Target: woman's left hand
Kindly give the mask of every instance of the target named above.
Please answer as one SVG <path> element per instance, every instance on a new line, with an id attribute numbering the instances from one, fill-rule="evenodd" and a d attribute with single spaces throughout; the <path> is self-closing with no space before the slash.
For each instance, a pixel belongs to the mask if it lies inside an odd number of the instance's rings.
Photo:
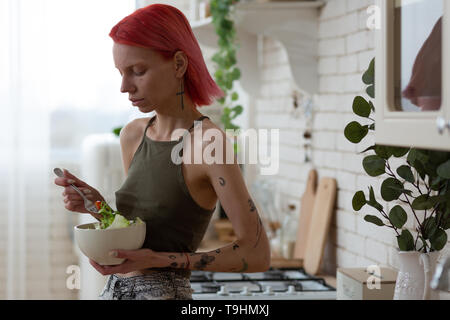
<path id="1" fill-rule="evenodd" d="M 89 259 L 91 265 L 99 272 L 103 275 L 120 274 L 125 274 L 131 272 L 149 268 L 153 267 L 152 264 L 152 259 L 154 256 L 154 252 L 149 249 L 141 249 L 137 250 L 115 250 L 111 251 L 111 255 L 118 258 L 122 258 L 126 259 L 123 263 L 119 265 L 105 266 L 100 265 L 93 260 Z M 115 256 L 114 252 L 118 253 Z"/>

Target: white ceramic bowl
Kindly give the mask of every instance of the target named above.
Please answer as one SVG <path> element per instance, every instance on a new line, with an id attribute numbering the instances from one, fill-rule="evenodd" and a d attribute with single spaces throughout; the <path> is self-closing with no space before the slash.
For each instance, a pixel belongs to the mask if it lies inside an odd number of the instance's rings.
<path id="1" fill-rule="evenodd" d="M 120 258 L 116 258 L 109 255 L 110 251 L 115 249 L 130 250 L 136 250 L 141 248 L 145 240 L 146 230 L 146 224 L 144 223 L 134 224 L 126 228 L 112 229 L 95 229 L 95 224 L 93 223 L 79 225 L 74 227 L 74 238 L 82 253 L 89 258 L 101 265 L 115 265 L 120 264 L 126 259 Z"/>

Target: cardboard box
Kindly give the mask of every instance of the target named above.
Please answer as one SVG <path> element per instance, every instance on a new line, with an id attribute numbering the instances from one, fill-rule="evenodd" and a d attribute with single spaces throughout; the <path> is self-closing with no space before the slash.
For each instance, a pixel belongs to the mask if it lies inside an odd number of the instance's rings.
<path id="1" fill-rule="evenodd" d="M 340 268 L 337 271 L 337 300 L 392 300 L 394 296 L 395 287 L 397 276 L 397 271 L 389 268 L 383 268 L 376 266 L 372 266 L 365 268 L 350 268 L 346 269 Z"/>

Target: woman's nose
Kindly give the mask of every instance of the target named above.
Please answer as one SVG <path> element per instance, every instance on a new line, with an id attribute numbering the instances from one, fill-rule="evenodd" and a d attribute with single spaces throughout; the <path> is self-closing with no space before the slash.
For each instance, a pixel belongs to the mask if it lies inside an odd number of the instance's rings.
<path id="1" fill-rule="evenodd" d="M 125 77 L 123 77 L 121 87 L 121 89 L 120 89 L 122 93 L 126 93 L 129 92 L 133 93 L 136 89 L 134 85 Z"/>

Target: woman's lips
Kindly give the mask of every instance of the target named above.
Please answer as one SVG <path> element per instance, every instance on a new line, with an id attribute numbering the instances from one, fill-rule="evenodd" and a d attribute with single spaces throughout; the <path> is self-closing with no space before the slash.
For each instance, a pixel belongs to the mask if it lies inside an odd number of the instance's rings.
<path id="1" fill-rule="evenodd" d="M 140 106 L 144 100 L 145 99 L 141 99 L 139 100 L 132 100 L 132 105 L 135 106 Z"/>

